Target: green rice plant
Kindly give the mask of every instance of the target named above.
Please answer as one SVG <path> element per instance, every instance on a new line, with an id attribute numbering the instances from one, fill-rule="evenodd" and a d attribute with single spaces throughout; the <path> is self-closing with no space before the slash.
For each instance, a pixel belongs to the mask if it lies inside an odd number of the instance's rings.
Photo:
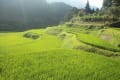
<path id="1" fill-rule="evenodd" d="M 41 29 L 31 30 L 23 32 L 4 33 L 4 32 L 0 33 L 0 80 L 119 80 L 120 71 L 119 52 L 116 55 L 116 51 L 120 51 L 118 47 L 115 46 L 108 41 L 102 39 L 97 35 L 99 32 L 95 30 L 93 30 L 93 25 L 91 31 L 85 28 L 83 29 L 79 27 L 70 27 L 62 26 L 60 27 L 56 27 L 45 29 Z M 29 32 L 34 33 L 41 36 L 41 37 L 35 40 L 28 38 L 23 37 L 24 34 Z M 116 39 L 115 40 L 118 44 L 119 38 L 119 30 L 116 35 L 115 30 L 111 29 L 114 33 L 114 38 L 113 36 L 111 37 Z M 100 33 L 101 34 L 109 33 L 110 34 L 111 30 L 106 30 Z M 110 57 L 115 57 L 119 58 L 116 60 L 109 58 Z M 84 33 L 89 32 L 88 35 Z M 103 55 L 98 55 L 98 54 L 102 54 Z M 79 48 L 79 50 L 77 49 L 75 48 Z M 101 56 L 104 55 L 106 56 Z"/>
<path id="2" fill-rule="evenodd" d="M 118 62 L 106 57 L 97 55 L 95 54 L 89 53 L 82 51 L 61 49 L 57 49 L 55 50 L 51 50 L 39 52 L 35 52 L 22 54 L 15 53 L 6 55 L 1 58 L 2 59 L 0 63 L 1 63 L 0 68 L 1 68 L 0 79 L 3 80 L 42 80 L 119 80 L 120 70 L 120 65 Z"/>
<path id="3" fill-rule="evenodd" d="M 120 49 L 114 46 L 108 42 L 99 38 L 100 37 L 91 36 L 93 35 L 88 35 L 80 33 L 80 35 L 78 32 L 77 36 L 78 40 L 86 44 L 96 47 L 108 50 L 116 52 L 120 52 Z"/>
<path id="4" fill-rule="evenodd" d="M 109 42 L 116 46 L 117 48 L 120 43 L 120 31 L 118 30 L 116 29 L 118 28 L 109 28 L 105 30 L 101 35 L 109 35 L 111 38 L 111 40 L 107 42 Z"/>
<path id="5" fill-rule="evenodd" d="M 61 28 L 53 27 L 49 27 L 46 29 L 46 33 L 49 34 L 53 35 L 57 35 L 63 31 Z"/>

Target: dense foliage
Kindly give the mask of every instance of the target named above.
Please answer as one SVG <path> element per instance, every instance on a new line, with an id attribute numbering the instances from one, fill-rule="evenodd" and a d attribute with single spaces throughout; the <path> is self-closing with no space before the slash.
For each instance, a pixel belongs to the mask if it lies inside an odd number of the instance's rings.
<path id="1" fill-rule="evenodd" d="M 91 13 L 91 10 L 90 5 L 88 0 L 87 3 L 85 7 L 85 11 L 88 13 Z"/>
<path id="2" fill-rule="evenodd" d="M 114 17 L 112 18 L 113 22 L 118 21 L 120 20 L 120 0 L 104 0 L 103 7 L 103 12 L 107 15 Z"/>
<path id="3" fill-rule="evenodd" d="M 112 4 L 112 0 L 104 0 L 103 4 L 103 8 L 107 8 L 111 6 Z"/>
<path id="4" fill-rule="evenodd" d="M 105 25 L 111 26 L 111 25 L 115 27 L 120 27 L 119 22 L 120 24 L 120 1 L 118 0 L 104 0 L 103 5 L 104 6 L 100 9 L 96 8 L 98 9 L 93 9 L 95 8 L 92 9 L 89 3 L 89 2 L 88 0 L 84 9 L 79 9 L 76 11 L 71 11 L 71 13 L 75 13 L 71 15 L 75 15 L 73 17 L 69 19 L 72 23 L 77 22 L 94 22 L 103 23 Z"/>

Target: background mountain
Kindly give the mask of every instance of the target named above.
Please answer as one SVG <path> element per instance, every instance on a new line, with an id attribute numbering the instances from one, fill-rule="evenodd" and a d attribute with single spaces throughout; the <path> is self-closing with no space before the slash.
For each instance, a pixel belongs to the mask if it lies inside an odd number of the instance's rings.
<path id="1" fill-rule="evenodd" d="M 0 31 L 20 31 L 33 28 L 40 28 L 48 26 L 56 25 L 62 21 L 65 14 L 70 10 L 71 10 L 72 7 L 67 5 L 63 3 L 55 3 L 49 4 L 44 0 L 0 0 Z"/>
<path id="2" fill-rule="evenodd" d="M 64 2 L 64 3 L 69 5 L 73 7 L 80 8 L 78 9 L 85 8 L 87 1 L 88 0 L 48 0 L 46 1 L 50 3 L 57 2 Z M 92 0 L 89 0 L 91 7 L 92 8 L 96 8 L 94 9 L 98 8 L 101 8 L 101 6 L 96 4 L 93 4 Z M 98 3 L 99 1 L 102 5 L 102 0 L 100 1 L 98 0 Z M 96 5 L 97 5 L 97 6 L 96 7 Z"/>

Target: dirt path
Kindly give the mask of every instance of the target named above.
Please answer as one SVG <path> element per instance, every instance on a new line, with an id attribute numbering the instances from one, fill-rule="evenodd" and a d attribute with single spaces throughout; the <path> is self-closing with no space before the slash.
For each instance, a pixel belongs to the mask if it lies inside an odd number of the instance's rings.
<path id="1" fill-rule="evenodd" d="M 113 38 L 109 35 L 101 35 L 100 38 L 105 40 L 109 41 Z"/>

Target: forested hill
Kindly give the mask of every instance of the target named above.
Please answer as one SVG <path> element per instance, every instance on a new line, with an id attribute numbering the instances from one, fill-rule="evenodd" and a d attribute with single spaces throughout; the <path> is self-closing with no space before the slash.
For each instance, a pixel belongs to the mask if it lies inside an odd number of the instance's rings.
<path id="1" fill-rule="evenodd" d="M 50 26 L 55 25 L 59 23 L 60 23 L 60 20 L 61 22 L 64 16 L 72 7 L 67 5 L 63 3 L 55 3 L 49 4 L 44 0 L 0 0 L 0 31 L 20 31 L 33 28 L 38 28 Z"/>

